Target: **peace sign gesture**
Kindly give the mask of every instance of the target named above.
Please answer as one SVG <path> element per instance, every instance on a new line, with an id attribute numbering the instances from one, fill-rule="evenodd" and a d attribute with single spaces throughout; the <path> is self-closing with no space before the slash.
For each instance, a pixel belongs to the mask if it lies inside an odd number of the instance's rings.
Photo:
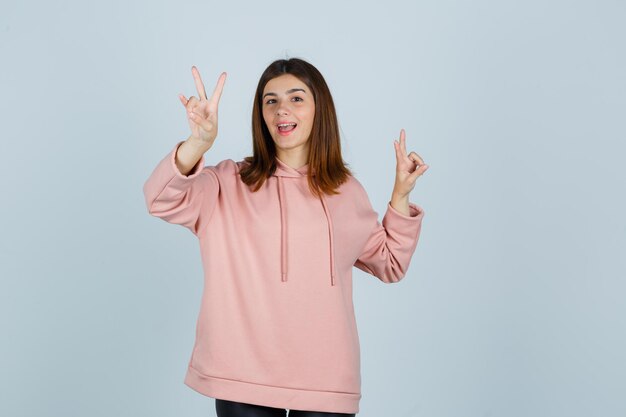
<path id="1" fill-rule="evenodd" d="M 404 129 L 401 129 L 399 142 L 394 139 L 394 144 L 397 162 L 395 183 L 393 192 L 402 197 L 407 196 L 414 188 L 417 178 L 421 176 L 429 167 L 416 152 L 412 152 L 407 155 L 405 140 L 405 133 Z"/>
<path id="2" fill-rule="evenodd" d="M 193 137 L 208 144 L 208 148 L 211 147 L 218 133 L 218 105 L 222 92 L 226 77 L 226 72 L 221 73 L 216 86 L 210 99 L 207 99 L 205 88 L 197 68 L 192 65 L 192 73 L 198 94 L 199 98 L 192 96 L 187 100 L 183 94 L 179 94 L 180 101 L 186 109 L 189 124 Z"/>

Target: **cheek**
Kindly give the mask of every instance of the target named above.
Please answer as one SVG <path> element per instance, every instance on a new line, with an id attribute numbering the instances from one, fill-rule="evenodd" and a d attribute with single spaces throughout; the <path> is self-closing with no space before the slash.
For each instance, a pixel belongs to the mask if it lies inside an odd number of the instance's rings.
<path id="1" fill-rule="evenodd" d="M 301 119 L 306 120 L 307 122 L 307 124 L 312 125 L 314 118 L 314 109 L 301 109 L 303 110 L 301 113 Z"/>
<path id="2" fill-rule="evenodd" d="M 312 123 L 314 119 L 315 115 L 315 108 L 313 105 L 310 109 L 309 107 L 309 118 L 311 122 Z"/>

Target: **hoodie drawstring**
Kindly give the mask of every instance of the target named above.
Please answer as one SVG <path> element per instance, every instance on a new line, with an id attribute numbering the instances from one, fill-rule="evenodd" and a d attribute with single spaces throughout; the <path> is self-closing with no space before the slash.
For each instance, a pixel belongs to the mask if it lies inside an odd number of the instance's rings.
<path id="1" fill-rule="evenodd" d="M 281 224 L 281 281 L 285 283 L 288 279 L 287 274 L 287 224 L 286 217 L 287 209 L 285 201 L 285 194 L 283 181 L 283 177 L 300 178 L 306 178 L 306 171 L 302 172 L 289 167 L 281 161 L 277 159 L 278 166 L 274 175 L 277 179 L 277 188 L 279 200 Z M 330 276 L 330 285 L 335 286 L 336 272 L 334 250 L 334 242 L 332 218 L 323 194 L 321 194 L 320 200 L 322 204 L 327 221 L 329 242 Z"/>
<path id="2" fill-rule="evenodd" d="M 328 226 L 329 233 L 330 251 L 330 266 L 331 282 L 331 286 L 335 286 L 335 273 L 334 250 L 334 244 L 333 233 L 332 220 L 326 203 L 322 193 L 321 201 L 326 215 Z"/>
<path id="3" fill-rule="evenodd" d="M 281 227 L 281 281 L 287 281 L 287 268 L 286 245 L 286 241 L 287 231 L 286 222 L 284 214 L 285 209 L 284 205 L 282 183 L 282 177 L 278 176 L 277 179 L 277 184 L 279 200 L 280 209 Z"/>

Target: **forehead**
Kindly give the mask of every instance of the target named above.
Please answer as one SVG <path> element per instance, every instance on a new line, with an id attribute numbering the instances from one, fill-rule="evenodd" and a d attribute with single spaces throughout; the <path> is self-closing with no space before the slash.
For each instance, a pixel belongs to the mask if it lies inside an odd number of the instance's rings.
<path id="1" fill-rule="evenodd" d="M 274 78 L 267 82 L 264 89 L 264 93 L 269 92 L 273 92 L 278 94 L 282 94 L 287 90 L 295 87 L 302 88 L 307 92 L 309 87 L 295 76 L 291 74 L 283 74 L 279 76 Z"/>

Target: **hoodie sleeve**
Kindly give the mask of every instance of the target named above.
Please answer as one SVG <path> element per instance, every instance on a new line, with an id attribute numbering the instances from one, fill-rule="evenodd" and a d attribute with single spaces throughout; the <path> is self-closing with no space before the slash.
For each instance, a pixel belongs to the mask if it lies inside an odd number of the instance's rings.
<path id="1" fill-rule="evenodd" d="M 387 210 L 381 224 L 378 220 L 378 214 L 372 209 L 368 199 L 366 198 L 367 204 L 373 213 L 372 217 L 376 224 L 371 233 L 354 266 L 378 278 L 385 283 L 396 283 L 404 277 L 408 269 L 411 258 L 416 248 L 421 230 L 421 225 L 424 212 L 421 207 L 413 203 L 409 203 L 410 216 L 403 214 L 392 207 L 389 201 L 387 205 Z"/>
<path id="2" fill-rule="evenodd" d="M 145 201 L 149 213 L 170 223 L 182 225 L 192 231 L 196 236 L 208 221 L 215 207 L 220 187 L 217 175 L 212 167 L 204 167 L 204 154 L 188 175 L 183 175 L 178 168 L 175 161 L 176 152 L 183 141 L 175 145 L 174 149 L 165 157 L 161 160 L 143 186 Z"/>

